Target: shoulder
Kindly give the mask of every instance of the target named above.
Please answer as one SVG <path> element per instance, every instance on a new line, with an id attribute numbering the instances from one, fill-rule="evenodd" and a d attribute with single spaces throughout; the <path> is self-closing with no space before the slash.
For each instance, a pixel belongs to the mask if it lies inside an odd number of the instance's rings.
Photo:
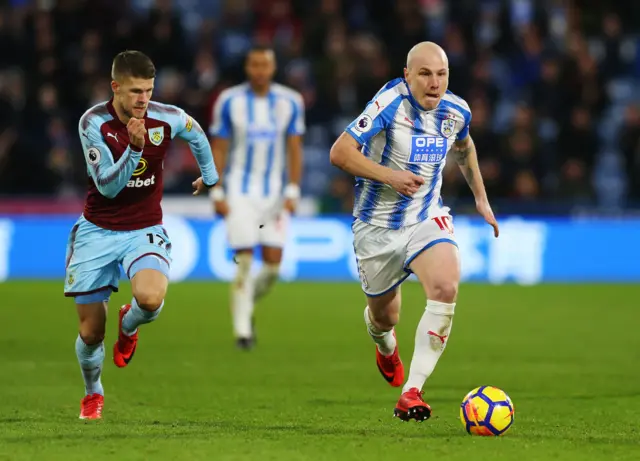
<path id="1" fill-rule="evenodd" d="M 290 100 L 294 102 L 299 105 L 303 105 L 303 98 L 302 94 L 294 89 L 278 83 L 272 83 L 271 90 L 275 96 Z"/>
<path id="2" fill-rule="evenodd" d="M 470 117 L 471 111 L 469 104 L 462 98 L 456 95 L 449 90 L 447 90 L 443 96 L 442 101 L 445 101 L 447 107 L 454 109 L 460 112 L 465 118 Z"/>
<path id="3" fill-rule="evenodd" d="M 377 102 L 386 106 L 395 100 L 401 100 L 406 98 L 408 94 L 408 90 L 402 78 L 396 78 L 386 83 L 376 94 L 372 100 Z"/>
<path id="4" fill-rule="evenodd" d="M 248 87 L 248 83 L 242 83 L 244 84 L 235 85 L 225 89 L 220 92 L 216 101 L 217 105 L 226 103 L 239 96 L 246 94 Z"/>
<path id="5" fill-rule="evenodd" d="M 164 119 L 172 116 L 176 117 L 180 117 L 184 114 L 184 110 L 179 107 L 174 105 L 166 104 L 154 101 L 150 101 L 148 105 L 147 111 L 147 115 L 149 118 L 160 119 Z"/>
<path id="6" fill-rule="evenodd" d="M 107 107 L 107 102 L 104 101 L 88 109 L 80 118 L 78 127 L 81 131 L 85 131 L 91 128 L 99 130 L 103 124 L 113 119 Z"/>

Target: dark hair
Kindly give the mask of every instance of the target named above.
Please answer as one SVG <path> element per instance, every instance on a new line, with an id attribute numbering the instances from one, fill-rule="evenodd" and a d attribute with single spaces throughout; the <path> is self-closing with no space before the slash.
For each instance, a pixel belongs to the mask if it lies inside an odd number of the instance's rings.
<path id="1" fill-rule="evenodd" d="M 274 49 L 268 46 L 262 45 L 253 45 L 248 51 L 246 55 L 246 59 L 248 59 L 251 54 L 254 53 L 266 52 L 270 52 L 275 54 Z"/>
<path id="2" fill-rule="evenodd" d="M 113 61 L 112 68 L 112 80 L 118 80 L 124 77 L 131 77 L 136 78 L 151 79 L 155 77 L 156 71 L 155 67 L 151 59 L 141 51 L 127 50 L 116 55 Z"/>

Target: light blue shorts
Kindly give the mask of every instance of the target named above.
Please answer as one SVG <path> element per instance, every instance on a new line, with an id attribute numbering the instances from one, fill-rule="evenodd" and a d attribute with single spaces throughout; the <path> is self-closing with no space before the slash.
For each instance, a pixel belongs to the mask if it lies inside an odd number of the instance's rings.
<path id="1" fill-rule="evenodd" d="M 121 265 L 126 275 L 130 280 L 140 269 L 154 269 L 160 271 L 169 279 L 169 268 L 171 261 L 171 243 L 165 229 L 160 225 L 132 231 L 116 231 L 104 229 L 93 224 L 81 216 L 70 231 L 66 253 L 66 271 L 64 293 L 66 297 L 75 297 L 77 303 L 81 304 L 108 300 L 111 292 L 117 292 L 121 275 Z"/>

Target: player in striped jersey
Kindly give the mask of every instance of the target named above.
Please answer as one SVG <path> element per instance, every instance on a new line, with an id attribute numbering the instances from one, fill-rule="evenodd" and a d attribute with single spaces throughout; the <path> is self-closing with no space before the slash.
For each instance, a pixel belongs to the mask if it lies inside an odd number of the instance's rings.
<path id="1" fill-rule="evenodd" d="M 364 318 L 367 329 L 376 344 L 376 360 L 379 371 L 392 386 L 399 387 L 404 383 L 404 366 L 399 356 L 394 327 L 398 323 L 401 303 L 400 285 L 412 272 L 419 278 L 428 299 L 425 310 L 417 328 L 414 351 L 408 379 L 393 413 L 404 420 L 424 420 L 430 417 L 431 409 L 422 397 L 424 384 L 432 372 L 445 347 L 450 333 L 460 278 L 459 257 L 449 208 L 444 206 L 440 196 L 442 173 L 448 152 L 452 153 L 475 196 L 477 210 L 494 229 L 494 236 L 498 237 L 498 225 L 491 209 L 479 170 L 476 149 L 469 133 L 471 113 L 466 101 L 448 91 L 448 60 L 443 49 L 430 41 L 415 45 L 408 54 L 404 77 L 390 81 L 378 92 L 359 117 L 350 124 L 331 149 L 331 163 L 357 177 L 353 228 L 355 249 L 363 291 L 367 296 Z"/>
<path id="2" fill-rule="evenodd" d="M 245 65 L 248 82 L 223 91 L 216 101 L 210 132 L 214 156 L 220 171 L 226 166 L 226 176 L 210 191 L 216 213 L 225 218 L 229 245 L 235 252 L 237 271 L 232 288 L 233 329 L 238 347 L 248 349 L 254 345 L 253 316 L 254 302 L 268 292 L 278 278 L 289 217 L 294 211 L 300 195 L 300 182 L 302 171 L 302 139 L 305 129 L 303 100 L 300 93 L 271 81 L 275 72 L 275 58 L 272 49 L 254 48 L 248 54 Z M 261 244 L 263 265 L 254 281 L 251 275 L 253 248 Z M 288 165 L 288 184 L 283 189 L 283 175 Z"/>

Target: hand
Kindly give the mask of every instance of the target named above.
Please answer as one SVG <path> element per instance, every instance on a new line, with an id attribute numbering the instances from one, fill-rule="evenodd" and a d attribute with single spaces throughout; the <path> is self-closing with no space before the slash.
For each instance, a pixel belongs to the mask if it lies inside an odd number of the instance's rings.
<path id="1" fill-rule="evenodd" d="M 205 185 L 202 177 L 198 177 L 192 184 L 192 186 L 194 189 L 193 195 L 195 196 L 200 194 L 202 193 L 206 193 L 208 190 L 207 186 Z"/>
<path id="2" fill-rule="evenodd" d="M 488 200 L 484 199 L 476 202 L 476 208 L 480 215 L 484 218 L 486 222 L 492 226 L 494 230 L 494 237 L 498 238 L 499 234 L 499 227 Z"/>
<path id="3" fill-rule="evenodd" d="M 297 206 L 297 202 L 293 199 L 287 198 L 284 202 L 284 209 L 290 213 L 292 215 L 295 211 Z"/>
<path id="4" fill-rule="evenodd" d="M 143 150 L 145 143 L 145 136 L 147 132 L 145 128 L 145 120 L 131 117 L 127 124 L 127 128 L 129 136 L 130 143 L 139 148 Z"/>
<path id="5" fill-rule="evenodd" d="M 394 170 L 389 180 L 389 185 L 400 194 L 407 196 L 413 196 L 425 182 L 424 178 L 418 176 L 411 172 L 402 170 Z"/>

